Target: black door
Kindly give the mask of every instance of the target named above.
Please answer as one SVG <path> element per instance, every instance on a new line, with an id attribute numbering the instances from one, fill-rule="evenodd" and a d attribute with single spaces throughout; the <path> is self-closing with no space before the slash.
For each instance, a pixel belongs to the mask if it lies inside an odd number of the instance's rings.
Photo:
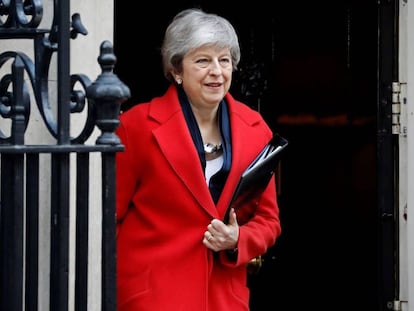
<path id="1" fill-rule="evenodd" d="M 123 1 L 116 1 L 115 48 L 118 59 L 116 70 L 119 77 L 131 88 L 132 96 L 123 108 L 164 93 L 167 83 L 162 75 L 159 50 L 164 30 L 172 17 L 181 9 L 196 4 L 206 10 L 226 16 L 237 28 L 242 46 L 242 60 L 232 88 L 233 94 L 261 112 L 274 130 L 286 137 L 290 143 L 280 169 L 279 200 L 283 232 L 277 243 L 265 256 L 261 270 L 250 276 L 251 300 L 251 311 L 334 310 L 378 310 L 378 233 L 376 156 L 377 86 L 378 0 L 334 1 L 291 0 L 265 4 L 216 1 L 177 1 L 168 5 L 150 2 L 138 12 L 134 11 Z"/>

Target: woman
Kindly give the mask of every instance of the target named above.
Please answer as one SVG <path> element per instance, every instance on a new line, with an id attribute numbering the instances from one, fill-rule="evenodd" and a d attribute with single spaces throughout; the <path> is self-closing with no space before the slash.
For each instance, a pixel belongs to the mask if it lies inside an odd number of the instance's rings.
<path id="1" fill-rule="evenodd" d="M 249 201 L 236 212 L 231 210 L 228 223 L 222 221 L 241 173 L 271 138 L 272 132 L 259 113 L 233 98 L 229 92 L 233 73 L 240 61 L 240 48 L 235 30 L 225 18 L 196 9 L 188 9 L 179 13 L 167 28 L 161 50 L 165 77 L 172 82 L 165 94 L 149 102 L 136 105 L 120 116 L 121 123 L 117 132 L 126 150 L 117 154 L 117 271 L 118 311 L 249 311 L 249 290 L 247 286 L 246 264 L 253 258 L 262 254 L 275 243 L 281 232 L 274 177 L 262 194 Z M 254 213 L 248 217 L 242 216 L 244 210 Z"/>

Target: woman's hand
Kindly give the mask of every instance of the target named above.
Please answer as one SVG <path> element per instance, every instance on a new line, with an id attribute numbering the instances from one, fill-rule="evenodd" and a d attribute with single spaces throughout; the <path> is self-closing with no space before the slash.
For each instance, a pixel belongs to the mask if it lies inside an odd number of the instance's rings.
<path id="1" fill-rule="evenodd" d="M 218 219 L 213 219 L 209 225 L 207 226 L 207 230 L 204 234 L 203 244 L 207 247 L 215 251 L 228 250 L 234 250 L 237 246 L 238 239 L 239 235 L 239 226 L 237 221 L 237 217 L 234 209 L 231 209 L 229 217 L 229 221 L 227 225 Z"/>

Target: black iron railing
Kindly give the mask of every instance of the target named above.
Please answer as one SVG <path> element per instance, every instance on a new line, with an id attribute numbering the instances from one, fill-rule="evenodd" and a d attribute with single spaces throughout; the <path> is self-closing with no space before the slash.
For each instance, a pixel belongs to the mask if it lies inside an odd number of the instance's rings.
<path id="1" fill-rule="evenodd" d="M 35 311 L 39 308 L 39 292 L 39 232 L 45 228 L 39 228 L 40 219 L 50 216 L 49 310 L 68 311 L 70 262 L 69 246 L 71 241 L 70 221 L 75 221 L 75 277 L 74 302 L 75 310 L 87 310 L 88 300 L 88 282 L 89 218 L 91 186 L 89 169 L 91 161 L 91 153 L 101 153 L 102 233 L 102 251 L 101 310 L 116 311 L 115 202 L 115 154 L 123 148 L 114 132 L 119 123 L 118 118 L 120 104 L 130 96 L 129 89 L 112 73 L 116 60 L 111 43 L 107 41 L 102 43 L 98 61 L 103 71 L 93 84 L 84 74 L 70 74 L 70 39 L 75 39 L 78 34 L 88 34 L 77 13 L 70 16 L 69 1 L 53 1 L 53 20 L 50 29 L 37 29 L 43 17 L 42 1 L 2 0 L 0 4 L 0 40 L 13 40 L 28 39 L 33 41 L 33 59 L 19 51 L 0 51 L 0 143 L 0 310 Z M 45 143 L 27 144 L 28 125 L 34 108 L 38 110 L 49 136 L 45 141 L 55 140 L 55 144 Z M 49 96 L 51 90 L 49 74 L 53 55 L 56 55 L 57 79 L 56 91 L 57 95 L 53 106 Z M 75 113 L 86 115 L 78 135 L 71 137 L 70 120 Z M 48 159 L 50 174 L 45 180 L 41 178 L 44 157 Z M 87 143 L 96 127 L 102 132 L 93 145 Z M 76 219 L 70 219 L 71 198 L 75 203 Z M 41 195 L 49 197 L 50 206 L 42 206 Z M 74 194 L 70 190 L 71 184 L 76 184 Z M 71 157 L 75 158 L 76 167 L 72 167 Z"/>

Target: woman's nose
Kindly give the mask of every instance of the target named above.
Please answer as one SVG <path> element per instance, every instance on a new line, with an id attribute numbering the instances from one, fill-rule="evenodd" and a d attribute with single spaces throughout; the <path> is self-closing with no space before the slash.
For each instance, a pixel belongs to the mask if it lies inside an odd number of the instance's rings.
<path id="1" fill-rule="evenodd" d="M 220 74 L 222 70 L 222 68 L 220 64 L 219 60 L 213 60 L 210 64 L 210 72 L 216 74 Z"/>

